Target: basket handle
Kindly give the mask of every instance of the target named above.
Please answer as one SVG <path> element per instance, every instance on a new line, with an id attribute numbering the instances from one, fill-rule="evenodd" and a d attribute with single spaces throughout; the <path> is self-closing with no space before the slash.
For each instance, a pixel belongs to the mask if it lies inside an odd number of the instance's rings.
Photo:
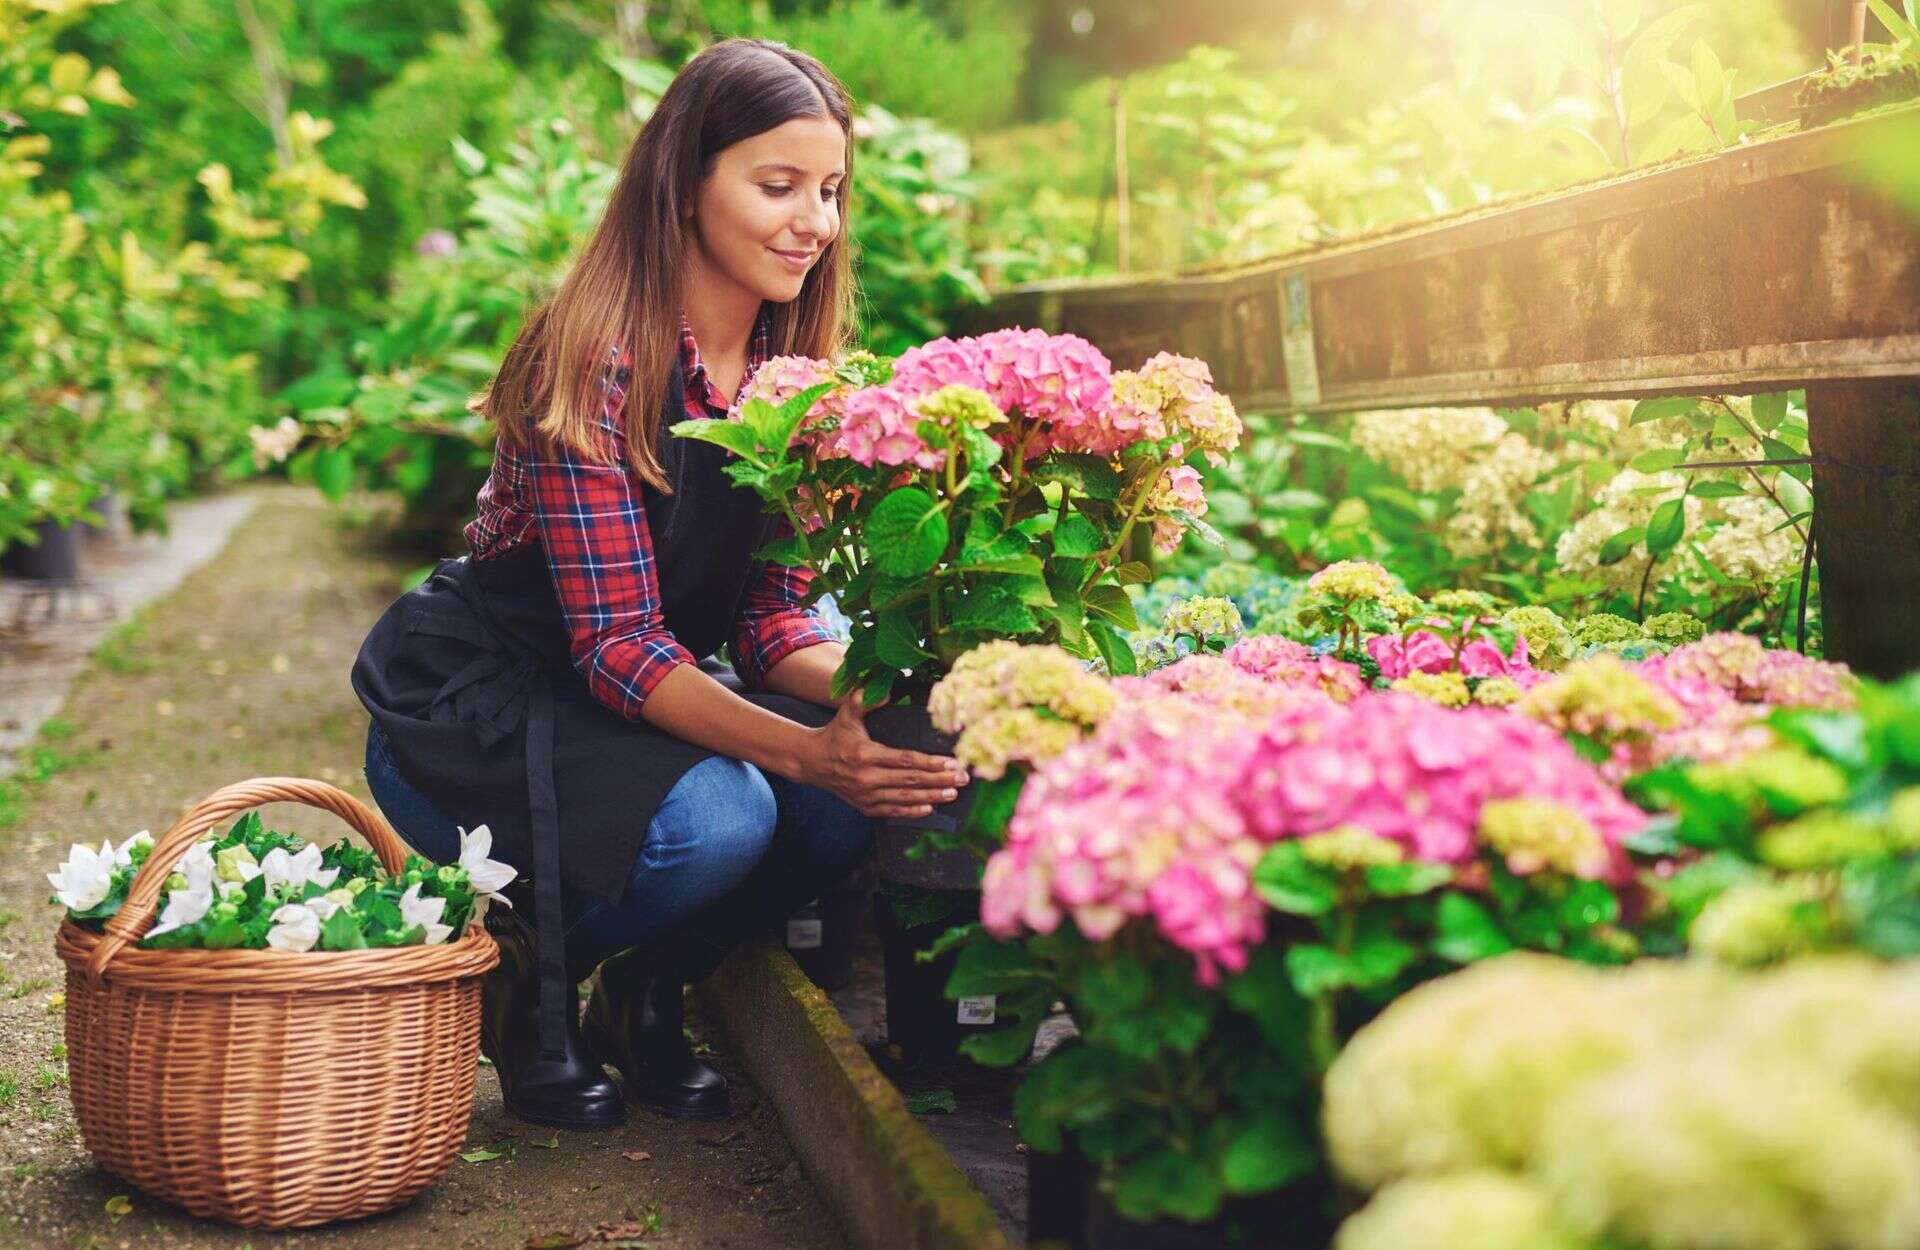
<path id="1" fill-rule="evenodd" d="M 91 985 L 101 985 L 107 966 L 119 951 L 139 940 L 154 921 L 166 879 L 195 842 L 228 817 L 271 802 L 295 802 L 335 813 L 366 838 L 390 875 L 398 875 L 409 852 L 385 818 L 373 808 L 334 785 L 321 781 L 287 777 L 264 777 L 223 786 L 193 806 L 160 838 L 130 883 L 125 903 L 104 925 L 104 936 L 91 951 L 86 971 Z"/>

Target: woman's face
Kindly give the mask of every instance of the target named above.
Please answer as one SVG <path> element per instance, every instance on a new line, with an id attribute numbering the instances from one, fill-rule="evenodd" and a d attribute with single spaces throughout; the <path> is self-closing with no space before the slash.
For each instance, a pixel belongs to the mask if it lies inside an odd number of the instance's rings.
<path id="1" fill-rule="evenodd" d="M 807 275 L 840 230 L 839 195 L 844 173 L 846 136 L 836 122 L 826 118 L 797 118 L 724 149 L 699 190 L 692 215 L 695 239 L 706 266 L 761 298 L 785 303 L 798 297 Z"/>

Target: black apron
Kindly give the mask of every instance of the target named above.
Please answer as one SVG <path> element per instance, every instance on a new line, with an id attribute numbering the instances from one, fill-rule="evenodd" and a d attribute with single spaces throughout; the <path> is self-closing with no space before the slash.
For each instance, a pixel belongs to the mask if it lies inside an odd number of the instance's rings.
<path id="1" fill-rule="evenodd" d="M 565 979 L 560 900 L 561 883 L 589 897 L 619 903 L 655 812 L 680 776 L 713 753 L 599 703 L 571 662 L 569 638 L 543 545 L 535 538 L 501 557 L 442 559 L 424 583 L 399 597 L 366 635 L 351 671 L 353 689 L 391 742 L 395 766 L 405 780 L 467 829 L 485 822 L 494 835 L 494 856 L 532 875 L 542 975 L 541 1047 L 560 1051 Z M 753 554 L 770 538 L 775 523 L 753 491 L 733 484 L 721 470 L 730 453 L 709 443 L 673 437 L 665 428 L 684 417 L 682 372 L 673 368 L 663 413 L 659 452 L 674 493 L 645 492 L 664 626 L 699 660 L 710 656 L 729 639 L 749 589 L 765 567 Z M 784 695 L 747 693 L 751 701 L 808 725 L 825 724 L 831 711 Z"/>

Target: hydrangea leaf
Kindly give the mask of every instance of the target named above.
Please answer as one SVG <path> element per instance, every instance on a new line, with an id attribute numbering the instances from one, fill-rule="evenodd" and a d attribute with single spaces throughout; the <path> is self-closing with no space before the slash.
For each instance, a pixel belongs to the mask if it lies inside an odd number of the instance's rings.
<path id="1" fill-rule="evenodd" d="M 940 506 L 927 492 L 916 487 L 903 487 L 890 493 L 876 504 L 866 523 L 864 539 L 875 566 L 882 572 L 898 577 L 913 577 L 929 572 L 939 561 L 949 540 L 948 522 Z"/>

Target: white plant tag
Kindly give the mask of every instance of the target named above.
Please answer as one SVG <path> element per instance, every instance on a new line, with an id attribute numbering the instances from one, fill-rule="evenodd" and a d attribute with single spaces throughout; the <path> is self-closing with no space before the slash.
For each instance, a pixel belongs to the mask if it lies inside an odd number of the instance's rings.
<path id="1" fill-rule="evenodd" d="M 816 949 L 823 945 L 822 922 L 819 918 L 797 918 L 787 921 L 786 946 L 790 949 Z"/>
<path id="2" fill-rule="evenodd" d="M 996 997 L 991 995 L 961 997 L 957 1004 L 957 1020 L 959 1024 L 974 1025 L 985 1025 L 994 1023 L 996 1015 Z"/>

